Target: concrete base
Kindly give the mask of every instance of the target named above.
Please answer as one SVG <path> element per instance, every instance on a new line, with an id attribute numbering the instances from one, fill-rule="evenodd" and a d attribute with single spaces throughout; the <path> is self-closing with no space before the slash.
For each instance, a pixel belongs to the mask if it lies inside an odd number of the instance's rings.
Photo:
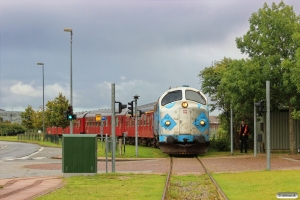
<path id="1" fill-rule="evenodd" d="M 63 176 L 67 178 L 73 176 L 94 176 L 98 173 L 63 173 Z"/>

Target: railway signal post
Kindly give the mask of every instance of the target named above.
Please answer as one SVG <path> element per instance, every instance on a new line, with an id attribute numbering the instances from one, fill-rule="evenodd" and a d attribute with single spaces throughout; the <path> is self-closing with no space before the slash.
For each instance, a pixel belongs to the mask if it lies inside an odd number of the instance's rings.
<path id="1" fill-rule="evenodd" d="M 111 122 L 111 129 L 112 145 L 112 172 L 115 172 L 115 150 L 116 146 L 115 137 L 115 119 L 114 121 L 115 117 L 115 85 L 113 82 L 111 85 L 111 109 L 112 113 L 111 118 L 112 119 Z M 107 146 L 106 149 L 108 148 Z"/>
<path id="2" fill-rule="evenodd" d="M 138 122 L 137 107 L 137 101 L 139 97 L 137 94 L 134 96 L 135 104 L 135 139 L 136 153 L 136 157 L 138 157 L 138 124 L 137 120 Z"/>
<path id="3" fill-rule="evenodd" d="M 270 160 L 271 156 L 270 147 L 270 81 L 266 81 L 266 105 L 267 110 L 266 115 L 266 135 L 267 151 L 267 170 L 271 170 Z M 263 108 L 262 109 L 263 111 Z"/>
<path id="4" fill-rule="evenodd" d="M 127 107 L 127 105 L 123 104 L 120 102 L 115 101 L 115 85 L 113 82 L 111 85 L 111 109 L 112 113 L 111 118 L 111 128 L 112 146 L 112 172 L 115 172 L 115 158 L 116 142 L 115 125 L 115 104 L 118 103 L 118 113 L 121 113 L 123 109 Z M 106 148 L 107 150 L 107 147 Z"/>
<path id="5" fill-rule="evenodd" d="M 257 153 L 257 140 L 256 125 L 256 116 L 257 118 L 256 113 L 257 113 L 256 108 L 258 108 L 258 112 L 259 116 L 262 116 L 264 111 L 266 111 L 265 108 L 264 102 L 265 104 L 266 100 L 262 100 L 259 102 L 255 102 L 254 105 L 254 157 L 256 157 Z"/>

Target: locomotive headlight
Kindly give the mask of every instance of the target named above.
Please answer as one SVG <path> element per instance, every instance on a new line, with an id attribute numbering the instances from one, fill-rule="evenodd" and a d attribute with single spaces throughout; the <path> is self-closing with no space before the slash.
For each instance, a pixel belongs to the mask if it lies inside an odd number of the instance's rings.
<path id="1" fill-rule="evenodd" d="M 169 120 L 165 122 L 166 127 L 167 126 L 170 126 L 171 122 Z"/>
<path id="2" fill-rule="evenodd" d="M 205 126 L 205 124 L 206 124 L 204 120 L 201 120 L 200 123 L 201 126 Z"/>
<path id="3" fill-rule="evenodd" d="M 188 103 L 187 102 L 183 102 L 182 105 L 183 108 L 187 108 L 188 107 Z"/>

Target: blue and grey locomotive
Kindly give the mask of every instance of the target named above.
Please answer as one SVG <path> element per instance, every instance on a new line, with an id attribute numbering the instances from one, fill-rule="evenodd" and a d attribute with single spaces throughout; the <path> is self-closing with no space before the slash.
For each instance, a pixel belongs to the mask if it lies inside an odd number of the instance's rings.
<path id="1" fill-rule="evenodd" d="M 157 101 L 154 108 L 154 133 L 160 149 L 165 153 L 170 154 L 201 154 L 207 151 L 210 143 L 209 134 L 209 109 L 207 103 L 207 99 L 202 92 L 194 88 L 187 86 L 181 86 L 183 87 L 178 87 L 167 90 Z"/>

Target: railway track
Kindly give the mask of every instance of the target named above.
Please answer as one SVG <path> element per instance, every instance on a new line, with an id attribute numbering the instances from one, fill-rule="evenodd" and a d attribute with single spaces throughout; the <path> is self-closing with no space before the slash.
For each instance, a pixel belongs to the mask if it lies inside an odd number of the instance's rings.
<path id="1" fill-rule="evenodd" d="M 174 157 L 170 156 L 170 160 L 169 169 L 167 176 L 165 185 L 162 197 L 162 200 L 170 199 L 174 198 L 169 194 L 174 193 L 173 189 L 178 190 L 176 195 L 184 195 L 176 198 L 195 199 L 199 198 L 204 199 L 210 199 L 210 196 L 214 196 L 219 199 L 226 200 L 228 199 L 217 183 L 214 179 L 201 161 L 198 157 L 188 157 L 190 158 L 182 157 Z M 189 174 L 202 175 L 208 174 L 206 175 L 210 178 L 206 178 L 204 182 L 200 180 L 195 182 L 189 181 L 187 185 L 183 184 L 180 180 L 178 182 L 178 176 L 176 181 L 172 181 L 172 176 L 178 175 L 191 175 Z M 208 192 L 212 188 L 214 189 L 215 193 Z"/>

